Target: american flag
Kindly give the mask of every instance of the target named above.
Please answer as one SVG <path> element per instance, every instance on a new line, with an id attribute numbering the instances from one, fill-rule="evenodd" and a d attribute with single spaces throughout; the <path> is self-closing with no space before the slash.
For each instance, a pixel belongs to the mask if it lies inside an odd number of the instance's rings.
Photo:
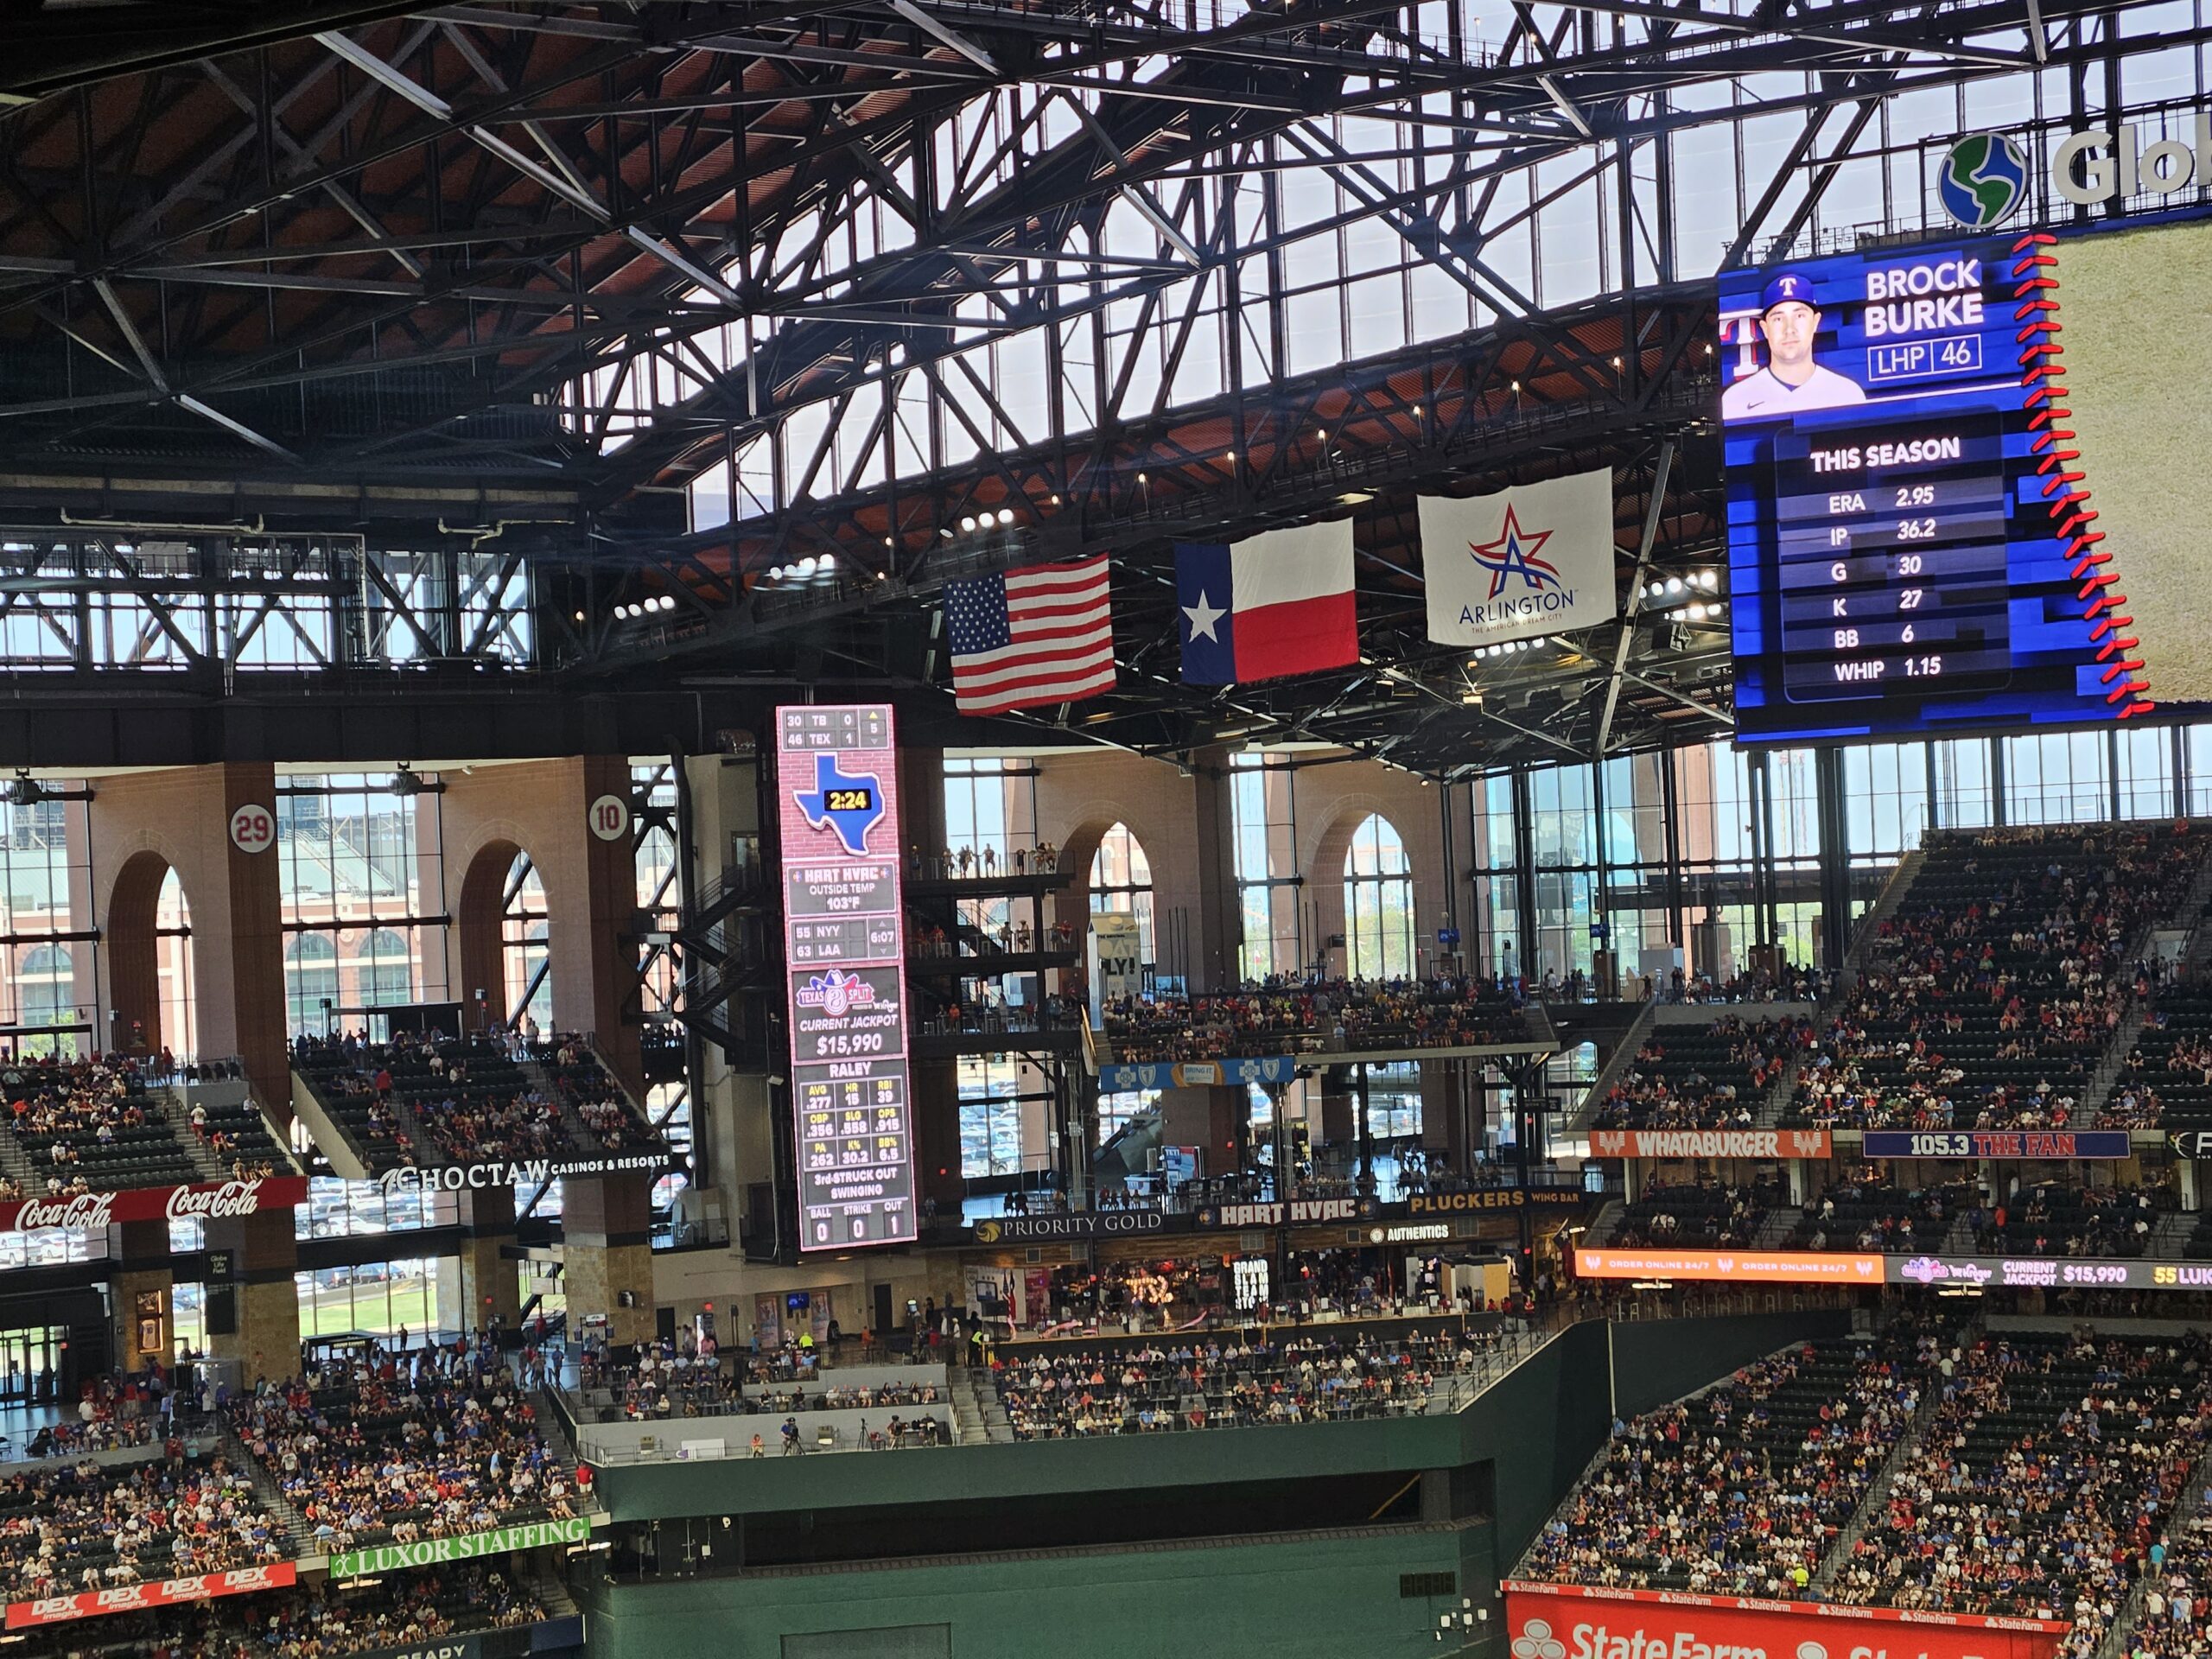
<path id="1" fill-rule="evenodd" d="M 1109 690 L 1116 684 L 1108 559 L 1103 554 L 1074 562 L 1032 567 L 1006 574 L 947 582 L 944 595 L 957 706 L 963 714 L 982 715 L 1085 698 Z"/>

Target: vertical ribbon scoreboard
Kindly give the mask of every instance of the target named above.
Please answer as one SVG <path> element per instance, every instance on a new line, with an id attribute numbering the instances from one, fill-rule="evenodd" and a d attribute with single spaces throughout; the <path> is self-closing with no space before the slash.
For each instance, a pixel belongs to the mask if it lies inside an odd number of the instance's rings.
<path id="1" fill-rule="evenodd" d="M 905 1000 L 901 861 L 893 709 L 887 705 L 781 707 L 777 712 L 778 772 L 801 1249 L 817 1251 L 913 1241 L 918 1233 Z"/>

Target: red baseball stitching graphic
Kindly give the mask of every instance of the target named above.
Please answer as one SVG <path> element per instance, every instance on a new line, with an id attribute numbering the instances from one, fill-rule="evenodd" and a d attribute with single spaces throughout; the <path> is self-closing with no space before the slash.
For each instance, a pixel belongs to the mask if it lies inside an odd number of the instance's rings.
<path id="1" fill-rule="evenodd" d="M 2139 649 L 2139 639 L 2122 631 L 2133 625 L 2115 572 L 2106 569 L 2113 556 L 2099 546 L 2106 534 L 2090 527 L 2098 517 L 2082 470 L 2067 466 L 2079 460 L 2079 450 L 2058 446 L 2077 441 L 2075 432 L 2056 423 L 2072 417 L 2064 404 L 2063 346 L 2052 337 L 2061 334 L 2056 257 L 2046 251 L 2056 239 L 2050 233 L 2035 232 L 2022 236 L 2012 247 L 2015 308 L 2024 320 L 2015 336 L 2031 434 L 2031 452 L 2040 458 L 2037 469 L 2055 536 L 2063 544 L 2092 644 L 2098 644 L 2097 661 L 2106 665 L 2100 679 L 2121 720 L 2153 711 L 2143 660 L 2127 654 Z"/>

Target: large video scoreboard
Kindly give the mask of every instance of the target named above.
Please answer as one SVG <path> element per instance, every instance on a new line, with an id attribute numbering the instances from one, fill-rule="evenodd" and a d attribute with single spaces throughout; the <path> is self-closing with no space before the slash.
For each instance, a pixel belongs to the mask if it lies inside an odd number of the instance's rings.
<path id="1" fill-rule="evenodd" d="M 778 770 L 801 1249 L 820 1250 L 912 1241 L 918 1235 L 907 1060 L 899 820 L 893 714 L 888 705 L 784 707 L 778 710 Z"/>
<path id="2" fill-rule="evenodd" d="M 2110 587 L 2065 421 L 2063 349 L 2050 238 L 2022 235 L 1857 254 L 1723 276 L 1719 302 L 1738 732 L 1741 741 L 1778 741 L 2118 719 L 2148 710 L 2115 630 Z"/>

